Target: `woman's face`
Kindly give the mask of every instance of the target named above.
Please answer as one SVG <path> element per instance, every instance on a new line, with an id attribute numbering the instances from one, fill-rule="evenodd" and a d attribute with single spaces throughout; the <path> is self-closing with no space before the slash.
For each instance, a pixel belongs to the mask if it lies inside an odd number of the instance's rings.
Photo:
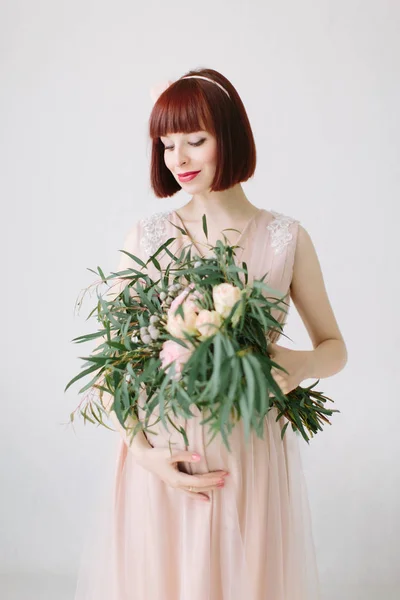
<path id="1" fill-rule="evenodd" d="M 202 130 L 188 134 L 182 133 L 169 134 L 168 136 L 161 136 L 160 139 L 164 147 L 164 160 L 167 167 L 171 172 L 181 187 L 192 194 L 209 189 L 214 178 L 216 167 L 216 158 L 217 150 L 216 139 L 211 133 Z M 179 175 L 189 172 L 196 172 L 200 172 L 193 178 L 180 178 Z"/>

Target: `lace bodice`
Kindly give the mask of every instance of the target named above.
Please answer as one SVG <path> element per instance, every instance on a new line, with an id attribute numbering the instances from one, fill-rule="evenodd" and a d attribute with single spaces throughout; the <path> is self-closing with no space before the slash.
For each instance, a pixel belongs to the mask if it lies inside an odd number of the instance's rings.
<path id="1" fill-rule="evenodd" d="M 150 216 L 142 219 L 141 221 L 145 234 L 141 237 L 140 244 L 148 255 L 154 253 L 163 241 L 166 225 L 167 218 L 174 211 L 162 211 L 154 213 Z M 271 246 L 276 254 L 281 254 L 292 239 L 294 235 L 289 231 L 289 227 L 292 223 L 300 221 L 271 209 L 271 213 L 275 218 L 267 225 L 267 229 L 271 232 Z"/>
<path id="2" fill-rule="evenodd" d="M 271 245 L 274 250 L 275 254 L 281 254 L 287 245 L 293 239 L 293 234 L 289 230 L 290 225 L 295 222 L 299 223 L 299 221 L 276 211 L 271 210 L 270 212 L 274 215 L 275 218 L 266 228 L 271 231 Z"/>
<path id="3" fill-rule="evenodd" d="M 145 252 L 149 255 L 155 252 L 162 243 L 165 231 L 167 218 L 173 211 L 161 211 L 155 213 L 148 217 L 142 219 L 141 223 L 145 232 L 140 241 L 140 245 L 144 248 Z"/>

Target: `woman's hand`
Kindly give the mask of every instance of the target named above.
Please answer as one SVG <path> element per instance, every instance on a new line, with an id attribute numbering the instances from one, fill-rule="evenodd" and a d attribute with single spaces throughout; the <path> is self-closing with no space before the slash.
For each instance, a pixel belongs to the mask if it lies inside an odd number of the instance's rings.
<path id="1" fill-rule="evenodd" d="M 156 475 L 168 485 L 177 489 L 199 501 L 209 501 L 209 497 L 205 492 L 217 490 L 224 486 L 225 476 L 229 474 L 223 470 L 219 470 L 202 474 L 191 475 L 183 472 L 178 469 L 178 462 L 197 462 L 201 459 L 198 454 L 191 451 L 178 451 L 172 456 L 169 448 L 150 447 L 143 450 L 139 455 L 135 456 L 135 461 L 143 467 Z M 192 493 L 186 488 L 193 487 Z"/>
<path id="2" fill-rule="evenodd" d="M 281 389 L 285 396 L 291 391 L 299 386 L 302 381 L 307 378 L 307 366 L 310 355 L 310 351 L 299 351 L 289 349 L 274 343 L 268 343 L 268 351 L 271 359 L 288 371 L 288 374 L 281 370 L 274 367 L 270 370 L 275 381 Z"/>

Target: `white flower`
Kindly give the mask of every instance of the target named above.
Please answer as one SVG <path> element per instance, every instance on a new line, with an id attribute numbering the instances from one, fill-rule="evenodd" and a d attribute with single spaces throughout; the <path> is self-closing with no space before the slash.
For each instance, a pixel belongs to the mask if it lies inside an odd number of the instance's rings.
<path id="1" fill-rule="evenodd" d="M 223 283 L 218 285 L 214 286 L 212 291 L 215 309 L 223 318 L 227 318 L 230 312 L 232 308 L 235 304 L 241 297 L 241 290 L 235 286 L 228 283 Z"/>
<path id="2" fill-rule="evenodd" d="M 149 326 L 148 330 L 150 335 L 153 340 L 157 340 L 160 334 L 159 330 L 155 327 L 153 326 Z"/>
<path id="3" fill-rule="evenodd" d="M 174 315 L 176 308 L 170 308 L 168 312 L 166 328 L 169 333 L 175 337 L 180 338 L 185 338 L 184 332 L 194 335 L 198 332 L 195 326 L 195 322 L 197 317 L 197 313 L 189 303 L 183 301 L 182 306 L 184 316 L 183 320 L 180 314 Z"/>
<path id="4" fill-rule="evenodd" d="M 198 315 L 196 320 L 195 325 L 197 329 L 200 333 L 200 339 L 203 340 L 210 336 L 215 334 L 221 325 L 222 321 L 221 315 L 216 311 L 210 311 L 205 309 L 200 311 Z"/>

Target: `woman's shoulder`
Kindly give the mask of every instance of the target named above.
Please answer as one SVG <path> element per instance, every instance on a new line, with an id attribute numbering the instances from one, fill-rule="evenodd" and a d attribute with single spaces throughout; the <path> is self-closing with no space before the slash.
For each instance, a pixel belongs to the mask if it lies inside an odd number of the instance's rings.
<path id="1" fill-rule="evenodd" d="M 268 218 L 267 221 L 267 229 L 270 233 L 271 245 L 275 252 L 275 254 L 282 254 L 288 246 L 296 246 L 298 231 L 301 226 L 300 221 L 296 218 L 273 209 L 265 212 Z"/>
<path id="2" fill-rule="evenodd" d="M 148 254 L 154 253 L 163 242 L 165 236 L 168 219 L 172 216 L 173 210 L 157 211 L 147 216 L 141 218 L 136 224 L 140 234 L 140 244 L 144 251 Z"/>
<path id="3" fill-rule="evenodd" d="M 299 220 L 293 216 L 288 215 L 282 212 L 272 209 L 268 210 L 270 211 L 265 210 L 265 212 L 269 217 L 270 223 L 273 228 L 284 227 L 288 226 L 294 223 L 299 223 Z"/>
<path id="4" fill-rule="evenodd" d="M 164 225 L 164 224 L 174 211 L 171 208 L 170 210 L 158 211 L 154 212 L 151 214 L 141 218 L 139 222 L 140 222 L 141 226 L 146 230 L 150 231 L 156 228 Z"/>
<path id="5" fill-rule="evenodd" d="M 167 225 L 170 219 L 173 218 L 174 210 L 169 208 L 169 210 L 157 211 L 150 214 L 137 220 L 131 229 L 131 234 L 140 239 L 139 243 L 144 252 L 148 255 L 155 252 L 165 239 Z M 302 228 L 299 219 L 274 209 L 267 210 L 263 208 L 267 230 L 270 232 L 272 245 L 275 249 L 275 253 L 282 253 L 284 249 L 292 240 L 296 242 L 298 229 Z"/>

